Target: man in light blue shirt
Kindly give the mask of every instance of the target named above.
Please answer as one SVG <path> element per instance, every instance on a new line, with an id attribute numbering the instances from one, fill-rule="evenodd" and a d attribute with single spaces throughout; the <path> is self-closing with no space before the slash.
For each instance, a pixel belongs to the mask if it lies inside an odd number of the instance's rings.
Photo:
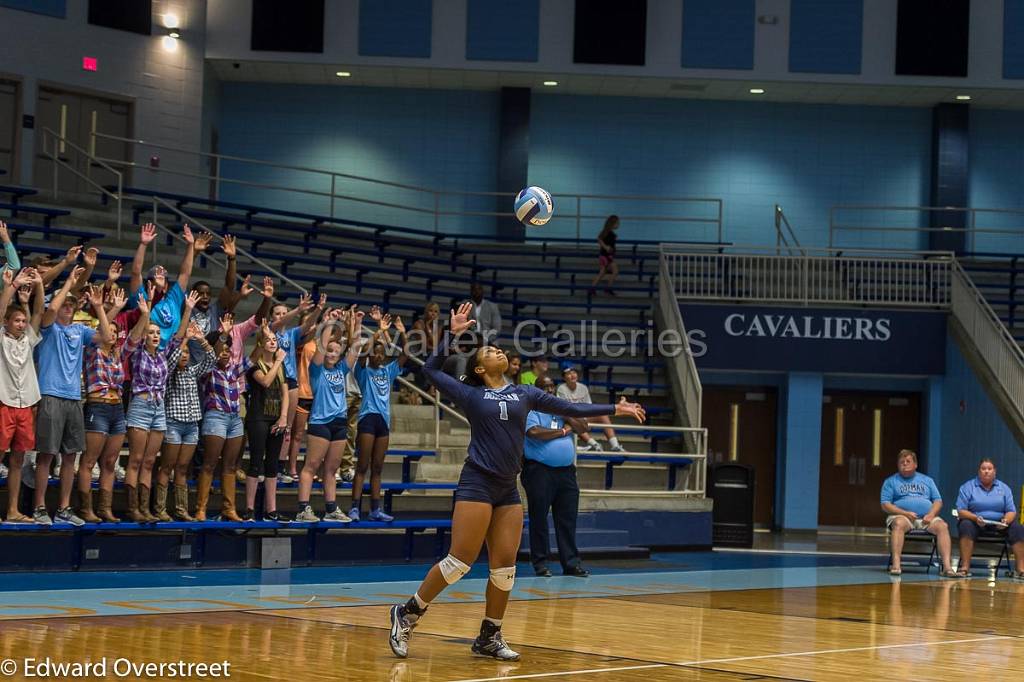
<path id="1" fill-rule="evenodd" d="M 978 475 L 960 487 L 956 505 L 957 510 L 960 553 L 959 573 L 965 577 L 970 576 L 970 564 L 975 543 L 979 535 L 1007 539 L 1012 547 L 1016 562 L 1016 568 L 1013 572 L 1013 578 L 1024 580 L 1024 526 L 1017 522 L 1017 512 L 1012 490 L 1004 483 L 996 478 L 996 468 L 992 459 L 984 457 L 979 464 Z"/>
<path id="2" fill-rule="evenodd" d="M 550 544 L 547 519 L 549 510 L 552 512 L 560 561 L 565 575 L 584 577 L 590 575 L 581 565 L 575 538 L 579 497 L 575 464 L 576 449 L 573 437 L 573 428 L 560 417 L 531 410 L 526 420 L 525 457 L 520 479 L 527 494 L 529 518 L 529 533 L 531 561 L 537 576 L 548 577 L 552 575 L 546 564 Z M 537 379 L 535 386 L 553 395 L 557 392 L 553 381 L 548 375 Z"/>
<path id="3" fill-rule="evenodd" d="M 939 516 L 942 505 L 941 496 L 933 479 L 917 471 L 917 454 L 905 449 L 900 451 L 898 458 L 898 472 L 885 480 L 881 490 L 881 508 L 887 514 L 886 523 L 891 533 L 891 547 L 892 559 L 890 574 L 901 575 L 901 555 L 906 532 L 913 530 L 925 530 L 935 535 L 943 568 L 941 577 L 954 578 L 959 576 L 951 567 L 951 542 L 948 526 Z"/>

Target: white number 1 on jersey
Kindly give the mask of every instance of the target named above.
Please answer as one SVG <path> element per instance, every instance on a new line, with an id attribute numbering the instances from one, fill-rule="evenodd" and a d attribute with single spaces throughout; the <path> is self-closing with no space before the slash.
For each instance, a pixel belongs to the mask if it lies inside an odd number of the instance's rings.
<path id="1" fill-rule="evenodd" d="M 500 416 L 500 420 L 508 421 L 508 412 L 507 405 L 506 401 L 499 401 Z"/>

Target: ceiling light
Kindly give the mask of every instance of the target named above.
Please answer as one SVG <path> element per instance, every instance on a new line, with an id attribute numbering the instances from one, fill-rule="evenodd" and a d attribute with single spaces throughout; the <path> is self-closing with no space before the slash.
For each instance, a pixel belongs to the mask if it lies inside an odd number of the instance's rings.
<path id="1" fill-rule="evenodd" d="M 558 82 L 553 80 L 548 80 L 543 82 L 543 85 L 547 87 L 553 87 L 558 85 Z"/>
<path id="2" fill-rule="evenodd" d="M 762 88 L 752 88 L 749 90 L 750 94 L 764 94 L 765 92 L 766 91 Z"/>
<path id="3" fill-rule="evenodd" d="M 167 28 L 179 28 L 179 18 L 176 14 L 172 13 L 167 13 L 163 15 L 164 26 Z"/>
<path id="4" fill-rule="evenodd" d="M 969 101 L 971 100 L 971 96 L 969 95 L 957 95 L 955 100 L 964 101 Z"/>
<path id="5" fill-rule="evenodd" d="M 337 71 L 335 76 L 344 78 L 351 77 L 351 73 L 347 71 Z"/>

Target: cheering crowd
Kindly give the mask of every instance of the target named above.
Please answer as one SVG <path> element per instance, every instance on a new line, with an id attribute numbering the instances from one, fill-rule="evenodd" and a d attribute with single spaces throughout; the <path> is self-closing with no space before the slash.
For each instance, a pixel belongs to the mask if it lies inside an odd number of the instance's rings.
<path id="1" fill-rule="evenodd" d="M 355 307 L 329 308 L 323 295 L 317 303 L 303 295 L 294 309 L 274 300 L 274 282 L 268 277 L 256 288 L 247 276 L 238 288 L 234 238 L 225 235 L 221 245 L 228 264 L 224 284 L 215 299 L 207 281 L 189 285 L 195 257 L 210 250 L 215 236 L 182 228 L 186 248 L 175 280 L 159 264 L 145 271 L 146 249 L 158 235 L 154 225 L 143 225 L 126 287 L 122 282 L 123 266 L 118 260 L 111 264 L 104 282 L 93 278 L 99 250 L 73 247 L 61 261 L 37 260 L 23 267 L 2 221 L 0 229 L 6 260 L 0 304 L 5 325 L 0 346 L 0 454 L 7 454 L 8 523 L 119 523 L 112 509 L 114 482 L 122 477 L 127 497 L 127 520 L 139 522 L 206 520 L 214 481 L 219 476 L 222 520 L 254 520 L 258 483 L 264 481 L 264 519 L 279 521 L 291 520 L 276 504 L 277 482 L 298 480 L 297 521 L 319 521 L 309 502 L 315 479 L 321 479 L 327 520 L 345 522 L 360 520 L 365 477 L 370 476 L 369 520 L 391 521 L 380 507 L 381 474 L 390 434 L 390 391 L 409 354 L 404 323 L 374 308 L 367 315 Z M 53 463 L 59 468 L 59 500 L 52 520 L 44 500 Z M 250 456 L 244 473 L 245 509 L 236 510 L 236 490 L 245 442 Z M 187 480 L 197 449 L 201 449 L 195 507 L 190 507 Z M 263 298 L 254 316 L 236 321 L 234 311 L 242 300 L 258 295 Z M 342 480 L 353 480 L 350 511 L 339 509 L 336 485 Z M 129 462 L 121 475 L 118 463 L 126 438 Z M 297 469 L 299 449 L 307 447 L 301 472 Z"/>

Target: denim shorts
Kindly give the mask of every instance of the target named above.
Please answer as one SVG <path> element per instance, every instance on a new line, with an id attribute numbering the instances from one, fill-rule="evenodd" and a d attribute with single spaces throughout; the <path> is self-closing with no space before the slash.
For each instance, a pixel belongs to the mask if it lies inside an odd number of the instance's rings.
<path id="1" fill-rule="evenodd" d="M 467 460 L 460 475 L 455 494 L 455 501 L 469 501 L 486 503 L 494 507 L 522 504 L 516 479 L 503 479 Z"/>
<path id="2" fill-rule="evenodd" d="M 199 438 L 199 422 L 183 422 L 168 418 L 165 436 L 165 442 L 174 445 L 194 445 L 198 444 Z"/>
<path id="3" fill-rule="evenodd" d="M 242 417 L 238 414 L 228 413 L 216 410 L 209 410 L 205 413 L 201 431 L 203 436 L 214 436 L 226 439 L 241 437 L 244 433 L 244 429 Z"/>
<path id="4" fill-rule="evenodd" d="M 164 401 L 146 398 L 132 397 L 126 416 L 128 428 L 136 428 L 141 430 L 162 432 L 166 430 L 166 417 Z"/>
<path id="5" fill-rule="evenodd" d="M 114 403 L 92 402 L 86 402 L 84 409 L 85 428 L 86 432 L 99 433 L 107 435 L 120 435 L 126 433 L 126 420 L 124 408 L 121 402 Z"/>

